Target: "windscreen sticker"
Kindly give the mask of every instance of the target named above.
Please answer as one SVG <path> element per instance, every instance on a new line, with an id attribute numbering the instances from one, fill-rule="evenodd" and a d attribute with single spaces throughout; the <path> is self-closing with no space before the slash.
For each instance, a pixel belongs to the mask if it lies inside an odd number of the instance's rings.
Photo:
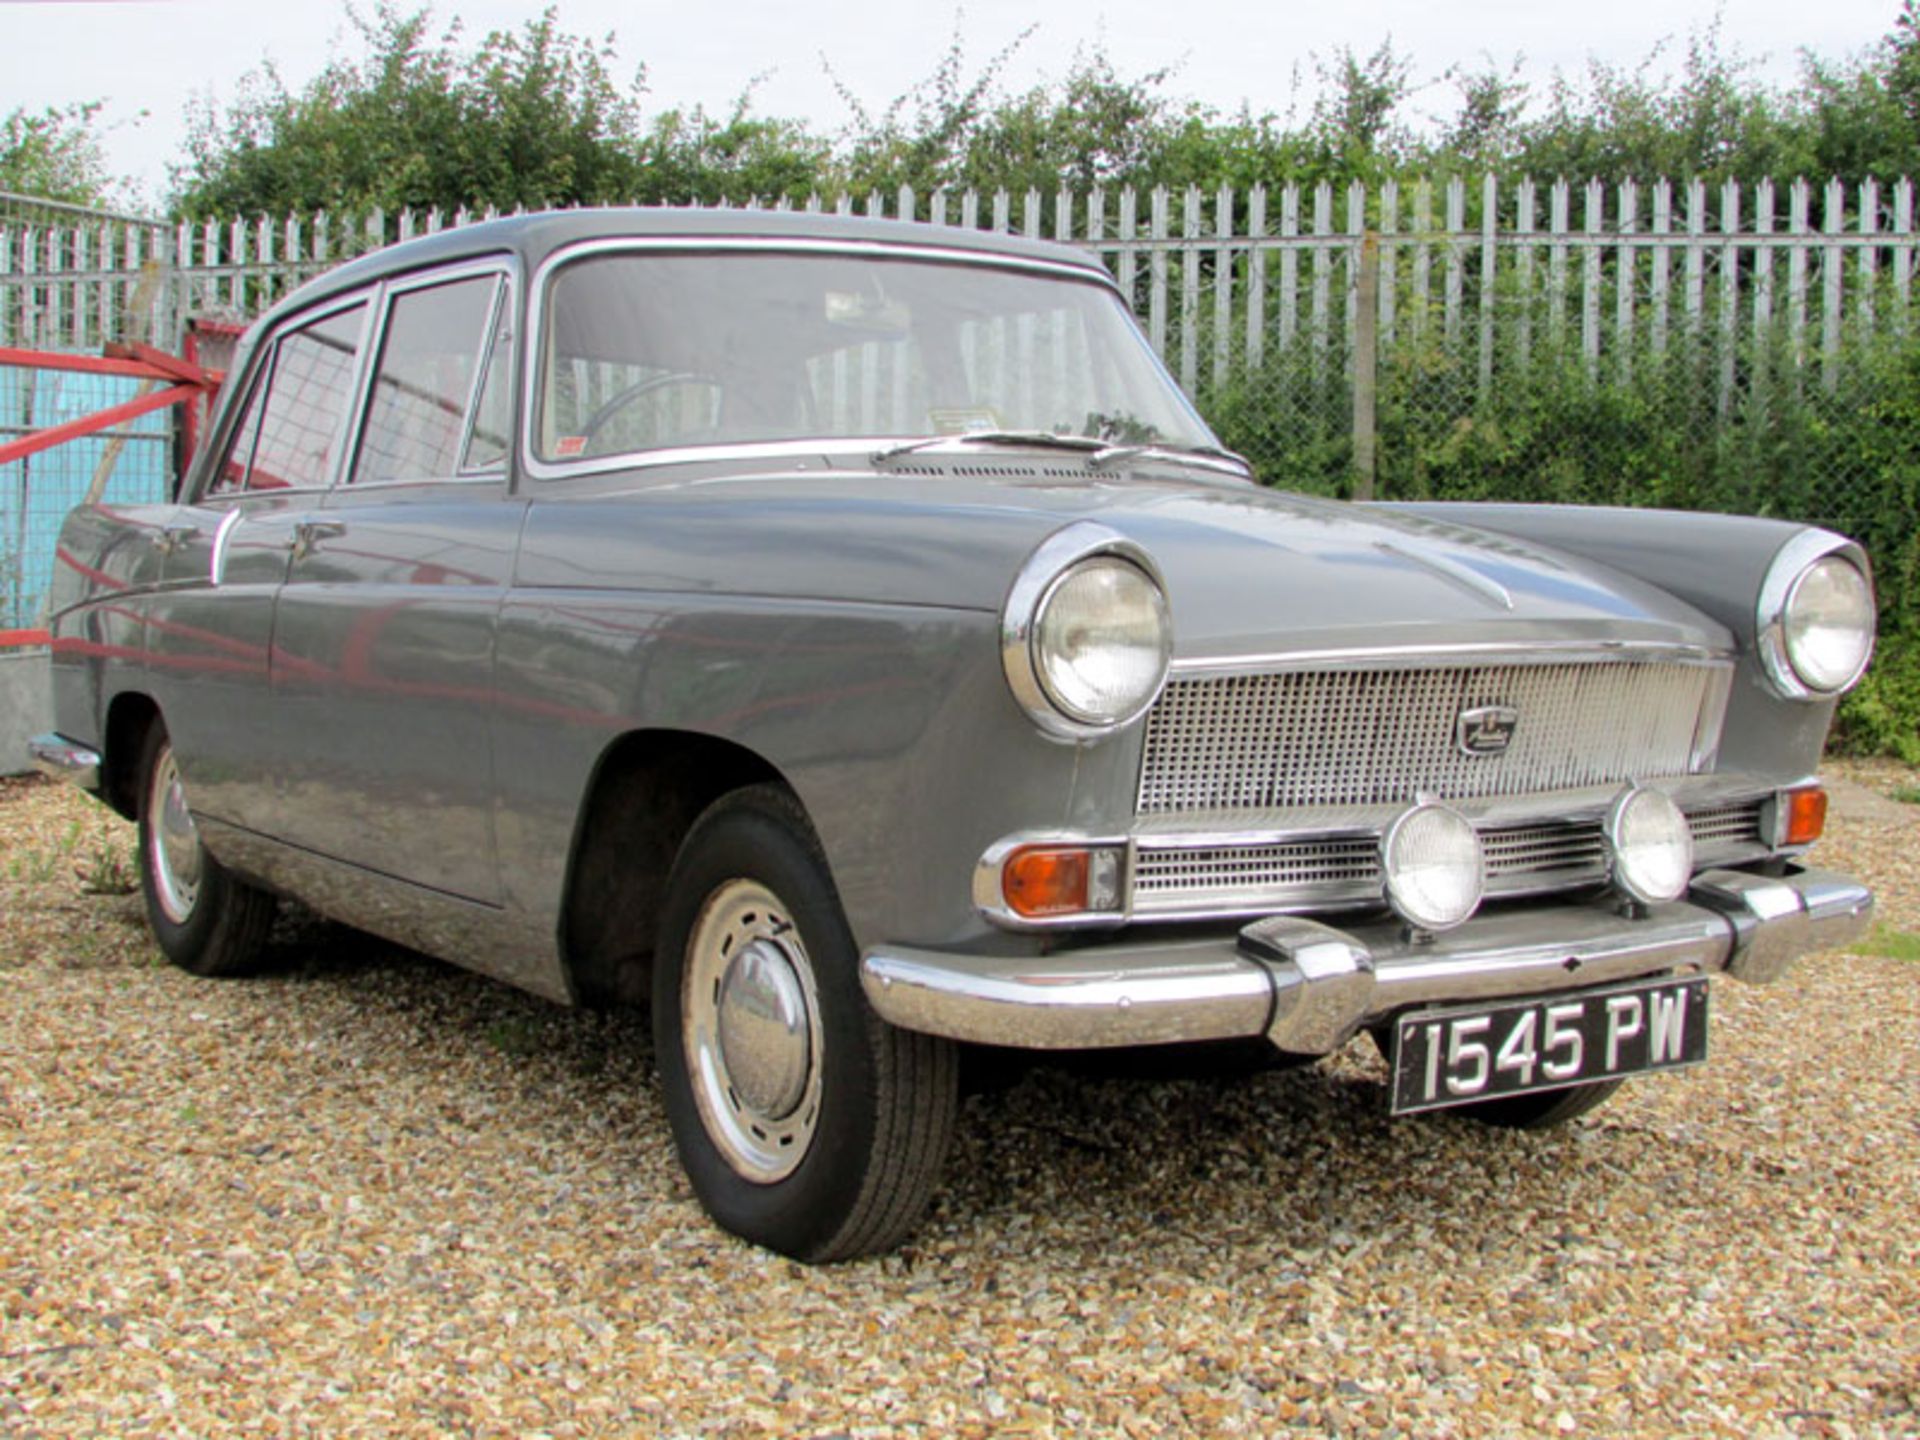
<path id="1" fill-rule="evenodd" d="M 993 409 L 986 407 L 967 407 L 963 408 L 935 408 L 928 411 L 930 426 L 935 434 L 963 434 L 974 431 L 999 430 L 1006 428 Z"/>
<path id="2" fill-rule="evenodd" d="M 579 456 L 585 453 L 588 437 L 575 435 L 560 436 L 555 443 L 554 452 L 557 457 L 566 458 Z"/>

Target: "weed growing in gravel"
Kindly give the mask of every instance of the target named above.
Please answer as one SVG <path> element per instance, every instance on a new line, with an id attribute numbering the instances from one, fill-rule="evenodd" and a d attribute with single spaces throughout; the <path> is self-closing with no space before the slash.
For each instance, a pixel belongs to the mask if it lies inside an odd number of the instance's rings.
<path id="1" fill-rule="evenodd" d="M 56 850 L 36 847 L 14 856 L 9 860 L 7 870 L 8 878 L 14 881 L 37 885 L 50 883 L 57 873 L 60 856 Z"/>
<path id="2" fill-rule="evenodd" d="M 139 881 L 135 853 L 131 842 L 106 836 L 96 837 L 92 850 L 76 864 L 76 869 L 83 892 L 91 895 L 110 896 L 132 894 L 138 887 Z"/>
<path id="3" fill-rule="evenodd" d="M 1899 960 L 1920 961 L 1920 933 L 1897 931 L 1883 925 L 1875 928 L 1873 932 L 1856 947 L 1857 953 Z"/>
<path id="4" fill-rule="evenodd" d="M 512 1017 L 494 1022 L 485 1031 L 485 1039 L 495 1050 L 504 1055 L 520 1058 L 533 1056 L 540 1048 L 532 1023 L 521 1017 Z"/>
<path id="5" fill-rule="evenodd" d="M 1902 785 L 1894 788 L 1890 793 L 1893 799 L 1901 803 L 1920 805 L 1920 785 Z"/>

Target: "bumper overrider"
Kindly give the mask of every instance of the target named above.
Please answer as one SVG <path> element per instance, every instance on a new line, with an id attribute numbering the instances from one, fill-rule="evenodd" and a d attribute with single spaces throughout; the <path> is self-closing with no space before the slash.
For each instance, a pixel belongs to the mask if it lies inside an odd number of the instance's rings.
<path id="1" fill-rule="evenodd" d="M 893 946 L 875 947 L 862 960 L 862 986 L 875 1011 L 895 1025 L 965 1041 L 1039 1049 L 1081 1049 L 1264 1036 L 1283 1052 L 1305 1055 L 1329 1054 L 1357 1032 L 1409 1007 L 1537 996 L 1644 977 L 1724 972 L 1754 984 L 1772 982 L 1801 954 L 1840 947 L 1866 933 L 1875 903 L 1869 889 L 1843 876 L 1806 868 L 1774 877 L 1721 868 L 1697 874 L 1685 899 L 1627 915 L 1612 901 L 1494 908 L 1449 932 L 1413 940 L 1397 922 L 1340 928 L 1285 914 L 1254 921 L 1232 934 L 1199 939 L 1126 940 L 1044 956 L 981 956 Z"/>

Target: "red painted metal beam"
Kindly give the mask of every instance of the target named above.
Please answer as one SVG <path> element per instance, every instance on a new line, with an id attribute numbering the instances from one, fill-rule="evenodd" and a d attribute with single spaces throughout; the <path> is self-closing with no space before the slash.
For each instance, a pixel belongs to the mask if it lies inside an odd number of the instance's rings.
<path id="1" fill-rule="evenodd" d="M 179 384 L 20 438 L 0 445 L 0 466 L 68 441 L 101 431 L 155 410 L 189 399 L 200 393 L 200 387 L 190 384 Z M 162 375 L 149 378 L 170 378 Z"/>
<path id="2" fill-rule="evenodd" d="M 0 648 L 42 646 L 49 644 L 51 638 L 48 631 L 37 629 L 0 629 Z"/>
<path id="3" fill-rule="evenodd" d="M 107 358 L 143 363 L 163 373 L 158 378 L 168 378 L 202 387 L 216 387 L 224 378 L 222 372 L 208 371 L 190 360 L 175 356 L 150 345 L 136 342 L 131 344 L 111 343 L 104 347 Z"/>
<path id="4" fill-rule="evenodd" d="M 0 347 L 0 364 L 35 369 L 48 369 L 123 376 L 140 379 L 174 381 L 182 379 L 175 369 L 159 367 L 149 361 L 117 357 L 100 357 L 7 347 Z"/>

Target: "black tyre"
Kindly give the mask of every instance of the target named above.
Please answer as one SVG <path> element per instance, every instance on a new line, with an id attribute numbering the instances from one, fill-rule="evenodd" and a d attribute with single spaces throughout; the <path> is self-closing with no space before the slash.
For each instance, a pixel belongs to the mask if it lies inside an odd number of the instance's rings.
<path id="1" fill-rule="evenodd" d="M 859 986 L 858 957 L 817 840 L 796 800 L 784 788 L 761 786 L 736 791 L 717 802 L 695 823 L 673 866 L 654 968 L 652 1023 L 666 1106 L 680 1159 L 702 1204 L 720 1225 L 748 1240 L 802 1260 L 824 1262 L 880 1252 L 902 1241 L 925 1211 L 953 1130 L 958 1088 L 957 1048 L 948 1041 L 891 1027 L 872 1013 Z"/>
<path id="2" fill-rule="evenodd" d="M 1503 1097 L 1452 1108 L 1449 1113 L 1462 1115 L 1499 1128 L 1531 1130 L 1545 1130 L 1564 1124 L 1602 1104 L 1616 1092 L 1624 1082 L 1616 1079 L 1574 1086 L 1562 1089 Z"/>
<path id="3" fill-rule="evenodd" d="M 193 974 L 210 977 L 241 975 L 254 969 L 275 915 L 275 897 L 233 877 L 205 850 L 187 805 L 184 788 L 164 726 L 154 723 L 145 737 L 140 765 L 138 827 L 140 877 L 150 928 L 169 961 Z"/>
<path id="4" fill-rule="evenodd" d="M 1463 1116 L 1500 1129 L 1548 1130 L 1566 1123 L 1600 1106 L 1620 1088 L 1624 1081 L 1615 1079 L 1449 1107 L 1433 1114 Z M 1375 1027 L 1369 1033 L 1380 1055 L 1392 1065 L 1393 1030 L 1390 1025 Z"/>

